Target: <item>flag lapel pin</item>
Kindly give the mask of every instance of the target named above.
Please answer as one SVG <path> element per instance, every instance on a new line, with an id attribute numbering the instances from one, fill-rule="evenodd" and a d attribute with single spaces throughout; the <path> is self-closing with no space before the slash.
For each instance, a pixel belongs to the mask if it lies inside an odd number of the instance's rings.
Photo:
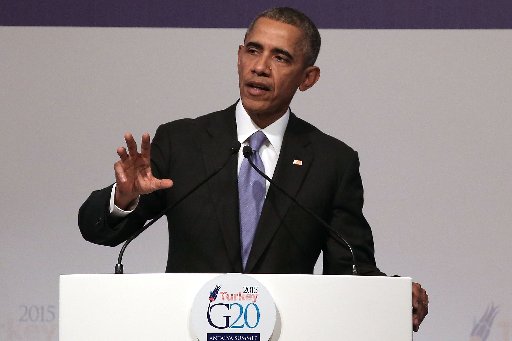
<path id="1" fill-rule="evenodd" d="M 292 164 L 298 166 L 302 166 L 303 163 L 302 160 L 294 159 Z"/>

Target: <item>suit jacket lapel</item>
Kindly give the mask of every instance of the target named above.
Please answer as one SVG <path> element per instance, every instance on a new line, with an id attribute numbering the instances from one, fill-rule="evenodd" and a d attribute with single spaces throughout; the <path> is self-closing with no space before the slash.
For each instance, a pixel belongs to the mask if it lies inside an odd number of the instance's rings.
<path id="1" fill-rule="evenodd" d="M 240 242 L 238 200 L 237 171 L 237 156 L 233 154 L 232 158 L 223 170 L 214 177 L 208 184 L 212 197 L 212 201 L 215 207 L 217 214 L 217 218 L 231 265 L 232 272 L 241 272 L 242 268 L 240 248 Z M 201 142 L 207 173 L 210 173 L 221 167 L 227 158 L 237 139 L 235 112 L 235 105 L 234 105 L 214 116 L 209 118 L 205 124 L 208 135 Z"/>
<path id="2" fill-rule="evenodd" d="M 310 128 L 306 125 L 292 113 L 284 136 L 279 158 L 274 174 L 273 180 L 292 196 L 296 196 L 313 161 L 313 154 L 307 132 Z M 251 251 L 245 271 L 250 273 L 254 268 L 278 229 L 292 201 L 276 189 L 271 185 L 267 194 Z"/>

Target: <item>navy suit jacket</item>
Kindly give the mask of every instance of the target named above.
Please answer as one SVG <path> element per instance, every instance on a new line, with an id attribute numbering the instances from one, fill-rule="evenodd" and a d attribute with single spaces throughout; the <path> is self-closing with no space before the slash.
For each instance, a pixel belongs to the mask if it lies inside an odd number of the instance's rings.
<path id="1" fill-rule="evenodd" d="M 242 269 L 239 220 L 237 179 L 237 159 L 235 155 L 221 171 L 168 214 L 169 244 L 166 272 L 213 272 L 217 273 L 236 272 L 259 273 L 312 273 L 319 254 L 323 250 L 323 270 L 325 274 L 351 274 L 352 258 L 347 248 L 328 233 L 324 227 L 271 185 L 267 194 L 246 269 Z M 98 244 L 114 246 L 124 241 L 140 229 L 143 223 L 174 202 L 226 161 L 237 138 L 235 115 L 235 105 L 226 109 L 193 119 L 184 119 L 161 125 L 154 136 L 151 153 L 152 169 L 157 178 L 171 178 L 175 182 L 172 188 L 141 196 L 138 207 L 128 217 L 118 220 L 109 217 L 108 208 L 111 186 L 92 193 L 79 210 L 79 227 L 85 239 Z M 291 113 L 273 179 L 300 202 L 325 220 L 351 244 L 355 253 L 360 275 L 384 275 L 375 265 L 372 232 L 362 213 L 363 193 L 357 153 L 341 141 L 327 135 Z"/>

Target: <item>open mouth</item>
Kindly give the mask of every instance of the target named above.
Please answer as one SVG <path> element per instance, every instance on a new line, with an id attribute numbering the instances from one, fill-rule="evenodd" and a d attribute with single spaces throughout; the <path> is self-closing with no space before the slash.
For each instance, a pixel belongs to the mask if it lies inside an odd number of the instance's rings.
<path id="1" fill-rule="evenodd" d="M 271 89 L 270 87 L 265 84 L 257 82 L 248 82 L 247 85 L 249 88 L 259 92 L 266 91 L 270 91 Z"/>

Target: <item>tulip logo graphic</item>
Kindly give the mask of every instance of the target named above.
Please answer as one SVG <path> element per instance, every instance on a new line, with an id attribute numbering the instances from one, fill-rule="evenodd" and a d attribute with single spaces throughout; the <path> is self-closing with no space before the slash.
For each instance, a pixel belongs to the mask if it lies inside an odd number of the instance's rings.
<path id="1" fill-rule="evenodd" d="M 492 326 L 495 318 L 498 313 L 498 307 L 492 304 L 486 309 L 485 313 L 481 317 L 478 322 L 475 321 L 470 337 L 470 341 L 486 341 L 491 331 Z"/>

